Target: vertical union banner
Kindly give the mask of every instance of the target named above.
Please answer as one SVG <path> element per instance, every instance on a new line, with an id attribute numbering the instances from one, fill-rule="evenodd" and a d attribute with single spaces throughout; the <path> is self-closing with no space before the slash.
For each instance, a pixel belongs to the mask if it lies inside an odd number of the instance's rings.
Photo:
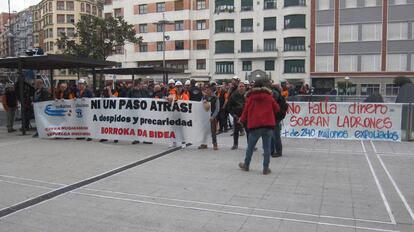
<path id="1" fill-rule="evenodd" d="M 340 139 L 361 140 L 401 141 L 401 117 L 402 105 L 393 103 L 357 103 L 313 102 L 288 102 L 289 106 L 287 115 L 283 122 L 282 136 L 294 138 Z"/>
<path id="2" fill-rule="evenodd" d="M 171 104 L 164 100 L 154 99 L 105 98 L 94 98 L 92 99 L 83 99 L 41 102 L 35 104 L 35 113 L 36 121 L 39 137 L 44 138 L 72 138 L 85 137 L 97 139 L 111 139 L 135 141 L 160 142 L 162 143 L 176 141 L 177 142 L 204 143 L 209 139 L 211 134 L 209 118 L 210 118 L 210 112 L 205 110 L 201 102 L 185 101 L 178 101 Z"/>

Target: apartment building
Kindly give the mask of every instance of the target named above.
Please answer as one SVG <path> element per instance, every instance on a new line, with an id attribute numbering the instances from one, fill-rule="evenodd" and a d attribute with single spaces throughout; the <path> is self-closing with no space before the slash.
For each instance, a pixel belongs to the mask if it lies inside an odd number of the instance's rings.
<path id="1" fill-rule="evenodd" d="M 239 1 L 229 0 L 211 0 L 133 1 L 133 7 L 130 1 L 122 0 L 105 0 L 104 17 L 121 16 L 128 22 L 136 25 L 137 36 L 143 36 L 143 42 L 140 46 L 126 45 L 121 53 L 110 57 L 112 61 L 122 62 L 124 67 L 130 67 L 150 65 L 161 66 L 163 59 L 163 24 L 159 23 L 163 19 L 170 23 L 164 26 L 167 39 L 165 50 L 166 67 L 181 68 L 185 69 L 185 74 L 176 76 L 180 78 L 193 78 L 201 80 L 213 79 L 217 80 L 228 79 L 236 75 L 243 79 L 249 80 L 257 77 L 267 76 L 276 81 L 285 80 L 307 82 L 309 77 L 308 65 L 309 55 L 308 48 L 310 44 L 309 33 L 310 23 L 308 19 L 309 8 L 305 0 L 243 0 Z"/>
<path id="2" fill-rule="evenodd" d="M 63 33 L 67 35 L 65 36 L 72 37 L 75 33 L 75 25 L 80 19 L 83 14 L 90 14 L 98 17 L 102 17 L 103 8 L 103 4 L 101 0 L 71 0 L 67 1 L 51 0 L 44 0 L 33 7 L 33 43 L 34 47 L 41 47 L 44 51 L 45 54 L 59 54 L 64 49 L 57 46 L 56 42 Z M 60 70 L 55 73 L 55 80 L 72 80 L 78 78 L 69 70 Z"/>
<path id="3" fill-rule="evenodd" d="M 19 56 L 26 55 L 26 50 L 33 48 L 33 23 L 32 10 L 33 6 L 26 9 L 17 13 L 11 21 L 11 32 L 13 36 L 12 39 L 12 52 L 11 56 Z"/>
<path id="4" fill-rule="evenodd" d="M 338 89 L 339 94 L 360 95 L 369 95 L 376 91 L 384 95 L 397 95 L 398 89 L 393 83 L 393 78 L 397 76 L 414 77 L 414 0 L 316 0 L 311 3 L 311 54 L 310 67 L 312 84 L 315 88 L 316 93 L 325 94 L 334 88 Z"/>
<path id="5" fill-rule="evenodd" d="M 4 57 L 11 56 L 9 55 L 13 52 L 12 45 L 11 30 L 9 26 L 9 18 L 13 18 L 16 14 L 15 13 L 11 13 L 11 14 L 3 12 L 4 13 L 0 13 L 0 57 Z"/>

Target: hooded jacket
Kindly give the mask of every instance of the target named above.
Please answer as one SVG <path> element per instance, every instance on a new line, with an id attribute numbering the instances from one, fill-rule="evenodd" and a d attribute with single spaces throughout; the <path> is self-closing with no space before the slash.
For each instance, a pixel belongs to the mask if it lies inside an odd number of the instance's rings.
<path id="1" fill-rule="evenodd" d="M 277 122 L 276 119 L 276 114 L 280 111 L 280 107 L 274 99 L 271 90 L 267 88 L 263 87 L 264 88 L 254 88 L 246 94 L 246 100 L 240 120 L 242 123 L 247 124 L 247 129 L 268 128 L 273 129 Z"/>

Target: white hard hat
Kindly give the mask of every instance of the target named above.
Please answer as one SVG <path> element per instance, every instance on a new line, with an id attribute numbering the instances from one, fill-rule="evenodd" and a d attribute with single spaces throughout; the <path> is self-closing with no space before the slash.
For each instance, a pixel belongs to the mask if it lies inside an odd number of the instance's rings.
<path id="1" fill-rule="evenodd" d="M 177 86 L 182 86 L 183 85 L 181 81 L 178 81 L 174 84 Z"/>
<path id="2" fill-rule="evenodd" d="M 245 85 L 249 85 L 251 83 L 247 80 L 245 80 L 244 83 Z"/>
<path id="3" fill-rule="evenodd" d="M 78 80 L 78 84 L 86 84 L 86 80 L 82 78 Z"/>
<path id="4" fill-rule="evenodd" d="M 237 75 L 232 78 L 232 79 L 239 80 L 240 80 L 240 79 Z"/>
<path id="5" fill-rule="evenodd" d="M 190 85 L 191 83 L 191 81 L 190 80 L 186 80 L 185 83 L 185 85 Z"/>
<path id="6" fill-rule="evenodd" d="M 175 84 L 175 81 L 172 79 L 171 78 L 168 82 L 168 84 Z"/>

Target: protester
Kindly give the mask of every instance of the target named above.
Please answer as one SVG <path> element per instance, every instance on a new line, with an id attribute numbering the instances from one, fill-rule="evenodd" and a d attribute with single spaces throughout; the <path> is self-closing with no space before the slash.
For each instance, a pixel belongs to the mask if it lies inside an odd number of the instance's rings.
<path id="1" fill-rule="evenodd" d="M 231 149 L 233 150 L 238 149 L 238 144 L 239 134 L 242 130 L 242 125 L 239 121 L 239 119 L 242 113 L 243 109 L 244 101 L 245 87 L 244 83 L 239 83 L 238 88 L 234 90 L 233 90 L 228 102 L 227 107 L 228 112 L 232 115 L 233 119 L 234 130 L 233 135 L 233 145 Z"/>
<path id="2" fill-rule="evenodd" d="M 171 96 L 169 95 L 175 96 L 176 94 L 175 81 L 172 79 L 171 78 L 168 82 L 168 87 L 167 96 Z"/>
<path id="3" fill-rule="evenodd" d="M 276 125 L 273 131 L 273 135 L 271 145 L 271 156 L 274 157 L 278 157 L 282 156 L 282 147 L 281 134 L 282 124 L 281 126 L 282 121 L 285 117 L 288 109 L 288 106 L 286 100 L 281 94 L 280 87 L 276 84 L 272 86 L 273 97 L 279 106 L 280 110 L 276 115 Z"/>
<path id="4" fill-rule="evenodd" d="M 190 86 L 189 91 L 190 95 L 189 96 L 190 101 L 201 101 L 203 97 L 203 96 L 201 88 L 196 85 L 196 82 L 193 78 L 190 82 Z"/>
<path id="5" fill-rule="evenodd" d="M 137 82 L 134 87 L 128 91 L 127 96 L 129 98 L 149 98 L 150 96 L 149 91 L 148 93 L 148 88 L 145 88 L 143 84 L 141 82 Z"/>
<path id="6" fill-rule="evenodd" d="M 155 85 L 154 88 L 154 92 L 152 96 L 151 97 L 156 99 L 160 99 L 164 98 L 164 94 L 160 85 Z"/>
<path id="7" fill-rule="evenodd" d="M 6 113 L 7 123 L 7 127 L 8 133 L 11 133 L 17 131 L 13 128 L 15 117 L 15 115 L 17 108 L 18 103 L 17 98 L 17 94 L 14 87 L 14 84 L 10 83 L 6 84 L 5 92 L 2 98 L 2 102 L 4 110 Z"/>
<path id="8" fill-rule="evenodd" d="M 51 97 L 49 91 L 44 87 L 44 83 L 42 79 L 36 79 L 35 82 L 35 91 L 33 99 L 34 99 L 33 102 L 38 102 L 47 101 L 51 100 Z M 38 137 L 38 133 L 37 132 L 32 136 L 34 137 Z"/>
<path id="9" fill-rule="evenodd" d="M 271 89 L 269 89 L 270 85 L 268 78 L 264 78 L 255 81 L 254 88 L 247 94 L 246 101 L 242 114 L 239 121 L 247 124 L 247 129 L 249 130 L 248 145 L 244 162 L 239 163 L 239 167 L 244 171 L 248 171 L 255 146 L 259 138 L 261 137 L 263 142 L 264 157 L 263 166 L 263 174 L 266 175 L 272 172 L 269 167 L 270 160 L 271 140 L 273 135 L 273 131 L 276 124 L 276 118 L 277 114 L 280 110 L 279 106 L 273 98 Z"/>
<path id="10" fill-rule="evenodd" d="M 115 89 L 112 89 L 112 85 L 110 84 L 108 84 L 103 90 L 101 94 L 101 98 L 112 98 L 117 97 L 114 95 Z M 105 142 L 109 140 L 106 139 L 100 139 L 100 142 Z M 118 143 L 118 140 L 114 140 L 114 143 Z"/>
<path id="11" fill-rule="evenodd" d="M 64 99 L 68 100 L 69 99 L 73 99 L 74 97 L 73 93 L 71 91 L 68 87 L 67 83 L 60 83 L 59 86 L 55 92 L 55 96 L 54 98 L 58 100 L 62 100 Z"/>
<path id="12" fill-rule="evenodd" d="M 221 85 L 217 90 L 216 94 L 219 99 L 220 103 L 220 109 L 218 118 L 219 124 L 219 132 L 227 132 L 228 130 L 228 125 L 227 121 L 228 119 L 228 113 L 225 108 L 228 100 L 229 95 L 224 86 L 225 85 Z"/>
<path id="13" fill-rule="evenodd" d="M 182 82 L 181 81 L 177 81 L 175 84 L 176 88 L 175 101 L 179 100 L 183 100 L 187 101 L 189 100 L 189 96 L 185 93 Z"/>
<path id="14" fill-rule="evenodd" d="M 87 84 L 85 80 L 81 78 L 81 79 L 78 80 L 78 88 L 76 90 L 76 98 L 92 98 L 93 96 L 93 94 L 91 90 L 87 88 L 86 89 L 86 84 Z"/>
<path id="15" fill-rule="evenodd" d="M 204 91 L 204 98 L 203 103 L 205 104 L 209 104 L 210 106 L 208 107 L 211 112 L 210 115 L 211 133 L 212 137 L 213 149 L 218 151 L 217 138 L 216 130 L 217 126 L 217 117 L 219 113 L 220 109 L 220 103 L 218 97 L 213 94 L 212 86 L 210 85 L 206 85 Z M 208 148 L 207 144 L 202 144 L 197 148 L 200 149 L 206 149 Z"/>

